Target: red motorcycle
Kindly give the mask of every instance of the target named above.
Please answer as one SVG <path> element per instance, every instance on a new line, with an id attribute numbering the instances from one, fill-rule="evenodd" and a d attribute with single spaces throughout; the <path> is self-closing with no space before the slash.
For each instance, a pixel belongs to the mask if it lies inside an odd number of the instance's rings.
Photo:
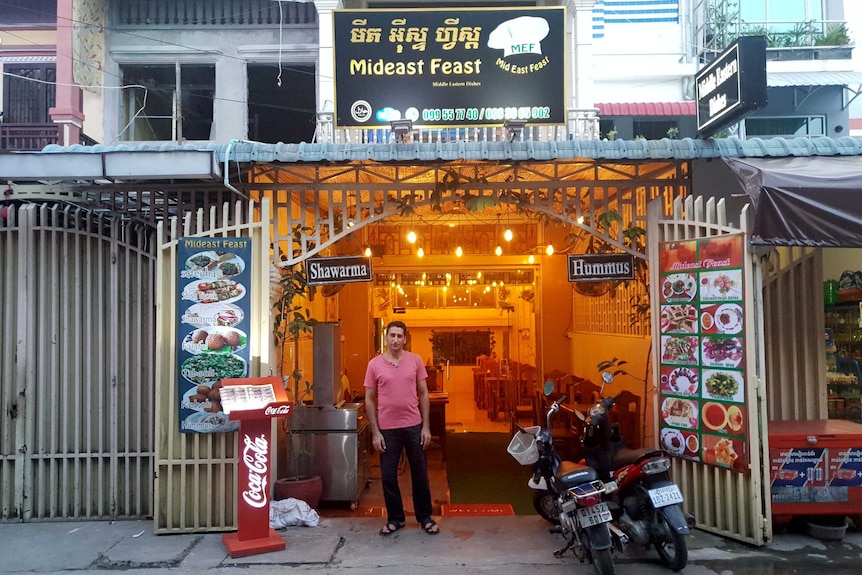
<path id="1" fill-rule="evenodd" d="M 611 529 L 618 547 L 621 551 L 630 540 L 647 547 L 653 544 L 665 566 L 677 572 L 686 566 L 688 557 L 686 539 L 689 529 L 687 519 L 680 506 L 683 502 L 683 496 L 678 486 L 670 479 L 669 472 L 671 461 L 669 456 L 661 450 L 645 449 L 632 450 L 624 447 L 617 424 L 609 422 L 610 411 L 620 394 L 603 398 L 590 408 L 588 414 L 576 413 L 584 422 L 584 430 L 581 439 L 586 463 L 597 471 L 602 481 L 615 481 L 617 489 L 607 500 L 614 518 Z M 605 384 L 613 382 L 613 374 L 604 371 L 602 378 Z"/>

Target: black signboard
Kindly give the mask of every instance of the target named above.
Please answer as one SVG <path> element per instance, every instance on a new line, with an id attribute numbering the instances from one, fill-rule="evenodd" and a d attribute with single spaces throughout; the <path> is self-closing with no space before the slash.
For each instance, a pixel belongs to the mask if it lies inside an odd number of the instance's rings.
<path id="1" fill-rule="evenodd" d="M 624 280 L 630 280 L 634 278 L 634 255 L 615 253 L 613 254 L 568 254 L 567 259 L 568 281 L 573 282 L 594 282 Z"/>
<path id="2" fill-rule="evenodd" d="M 334 47 L 336 102 L 336 125 L 342 127 L 390 127 L 390 121 L 410 119 L 415 127 L 449 127 L 501 126 L 505 120 L 523 120 L 532 125 L 565 124 L 565 9 L 561 7 L 522 8 L 462 9 L 336 10 L 334 14 Z"/>
<path id="3" fill-rule="evenodd" d="M 695 75 L 697 110 L 698 134 L 703 137 L 707 137 L 738 120 L 751 111 L 765 106 L 767 102 L 766 61 L 766 38 L 761 36 L 748 36 L 739 38 L 714 61 Z"/>
<path id="4" fill-rule="evenodd" d="M 221 407 L 221 379 L 247 377 L 250 358 L 249 339 L 251 325 L 250 312 L 250 297 L 246 297 L 251 286 L 252 239 L 244 237 L 226 238 L 184 238 L 179 240 L 177 248 L 177 274 L 180 291 L 177 295 L 177 356 L 180 432 L 185 433 L 203 433 L 235 431 L 239 428 L 238 422 L 230 420 Z"/>
<path id="5" fill-rule="evenodd" d="M 359 282 L 369 282 L 373 280 L 371 258 L 363 256 L 339 256 L 337 257 L 313 257 L 306 260 L 307 281 L 309 285 L 341 284 Z"/>

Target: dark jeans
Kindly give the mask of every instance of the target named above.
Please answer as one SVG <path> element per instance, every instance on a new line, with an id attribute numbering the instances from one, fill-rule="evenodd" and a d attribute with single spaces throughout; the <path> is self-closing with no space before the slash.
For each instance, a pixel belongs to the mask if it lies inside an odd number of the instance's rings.
<path id="1" fill-rule="evenodd" d="M 402 451 L 406 454 L 412 481 L 412 494 L 415 517 L 420 524 L 432 516 L 432 507 L 426 455 L 421 445 L 421 424 L 411 427 L 386 430 L 381 430 L 387 448 L 380 455 L 382 482 L 383 491 L 389 522 L 405 522 L 405 514 L 398 479 L 398 468 Z"/>

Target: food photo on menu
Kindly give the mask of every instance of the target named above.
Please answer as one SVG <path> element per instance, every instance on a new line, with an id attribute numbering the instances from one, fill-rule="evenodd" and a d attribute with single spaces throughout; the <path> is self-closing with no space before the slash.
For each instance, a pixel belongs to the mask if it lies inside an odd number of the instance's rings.
<path id="1" fill-rule="evenodd" d="M 738 234 L 718 236 L 699 241 L 699 258 L 701 265 L 705 268 L 723 268 L 742 267 L 742 237 Z"/>
<path id="2" fill-rule="evenodd" d="M 241 323 L 244 317 L 244 312 L 239 306 L 229 303 L 198 303 L 192 305 L 182 313 L 181 319 L 182 323 L 198 328 L 205 328 L 211 326 L 234 327 Z"/>
<path id="3" fill-rule="evenodd" d="M 701 446 L 701 459 L 704 463 L 737 470 L 744 470 L 745 466 L 745 445 L 742 440 L 725 436 L 703 433 L 700 438 Z"/>
<path id="4" fill-rule="evenodd" d="M 698 265 L 695 240 L 683 240 L 685 241 L 664 242 L 660 243 L 659 248 L 660 269 L 667 271 L 677 271 L 695 269 Z"/>
<path id="5" fill-rule="evenodd" d="M 701 351 L 702 365 L 708 367 L 728 367 L 732 368 L 739 367 L 743 360 L 744 351 L 742 341 L 739 337 L 732 337 L 715 335 L 701 337 Z"/>
<path id="6" fill-rule="evenodd" d="M 708 431 L 732 435 L 743 435 L 745 424 L 742 406 L 734 404 L 728 404 L 712 401 L 705 401 L 702 405 L 701 418 L 702 428 Z"/>
<path id="7" fill-rule="evenodd" d="M 688 365 L 695 365 L 699 363 L 698 359 L 699 339 L 697 336 L 678 335 L 662 335 L 661 339 L 662 363 L 665 364 Z"/>
<path id="8" fill-rule="evenodd" d="M 697 293 L 697 279 L 693 273 L 677 273 L 667 275 L 662 278 L 661 291 L 663 300 L 669 302 L 688 302 L 692 301 Z"/>
<path id="9" fill-rule="evenodd" d="M 702 369 L 702 396 L 706 399 L 743 403 L 745 397 L 743 372 L 723 369 L 722 370 L 712 369 Z"/>
<path id="10" fill-rule="evenodd" d="M 737 303 L 725 303 L 721 304 L 713 304 L 701 306 L 700 321 L 702 332 L 706 334 L 738 334 L 742 332 L 743 328 L 743 311 L 741 305 Z"/>
<path id="11" fill-rule="evenodd" d="M 660 382 L 661 390 L 664 394 L 688 396 L 699 396 L 700 376 L 698 369 L 693 367 L 683 367 L 661 366 L 660 373 Z"/>
<path id="12" fill-rule="evenodd" d="M 718 301 L 742 300 L 742 269 L 729 269 L 727 270 L 701 272 L 699 279 L 700 300 L 703 302 Z"/>
<path id="13" fill-rule="evenodd" d="M 243 272 L 245 268 L 245 264 L 244 260 L 233 253 L 220 251 L 206 251 L 196 253 L 188 258 L 185 263 L 186 269 L 196 272 L 194 275 L 199 278 L 215 279 L 215 280 L 235 277 Z"/>
<path id="14" fill-rule="evenodd" d="M 195 280 L 184 287 L 181 295 L 182 299 L 199 303 L 215 303 L 219 302 L 226 303 L 237 301 L 245 295 L 245 287 L 236 281 L 232 280 L 221 280 L 205 281 Z"/>
<path id="15" fill-rule="evenodd" d="M 697 433 L 666 427 L 661 429 L 660 434 L 660 445 L 663 450 L 672 455 L 694 460 L 699 460 L 699 438 Z"/>
<path id="16" fill-rule="evenodd" d="M 696 306 L 689 304 L 661 305 L 660 317 L 662 333 L 696 333 L 698 330 L 698 312 Z"/>
<path id="17" fill-rule="evenodd" d="M 665 425 L 683 429 L 694 430 L 699 427 L 699 401 L 692 399 L 671 397 L 667 397 L 663 399 L 661 406 L 661 419 Z"/>

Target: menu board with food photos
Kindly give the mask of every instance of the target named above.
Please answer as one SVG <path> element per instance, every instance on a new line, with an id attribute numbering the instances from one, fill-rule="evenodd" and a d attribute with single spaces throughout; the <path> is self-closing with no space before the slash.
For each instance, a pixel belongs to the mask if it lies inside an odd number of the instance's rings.
<path id="1" fill-rule="evenodd" d="M 732 234 L 708 238 L 660 243 L 660 261 L 660 417 L 660 447 L 671 455 L 741 471 L 748 470 L 745 370 L 745 329 L 743 267 L 743 234 Z"/>
<path id="2" fill-rule="evenodd" d="M 204 433 L 238 431 L 240 422 L 230 420 L 221 405 L 221 379 L 247 377 L 249 361 L 250 299 L 247 295 L 250 287 L 251 272 L 250 268 L 252 239 L 243 237 L 223 238 L 196 238 L 180 238 L 177 250 L 177 284 L 180 291 L 177 295 L 177 357 L 179 405 L 179 428 L 182 433 Z"/>

